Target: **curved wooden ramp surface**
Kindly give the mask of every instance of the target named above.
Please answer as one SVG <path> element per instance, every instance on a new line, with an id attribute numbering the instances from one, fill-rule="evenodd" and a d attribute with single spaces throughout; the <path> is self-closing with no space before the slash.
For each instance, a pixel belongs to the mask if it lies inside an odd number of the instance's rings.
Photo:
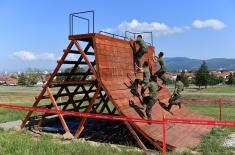
<path id="1" fill-rule="evenodd" d="M 103 88 L 106 92 L 114 105 L 121 115 L 125 116 L 130 117 L 140 118 L 145 115 L 145 111 L 140 104 L 139 99 L 135 97 L 131 94 L 130 89 L 126 86 L 130 84 L 130 78 L 126 75 L 130 74 L 133 80 L 137 77 L 132 73 L 134 72 L 133 57 L 133 51 L 128 41 L 113 38 L 98 34 L 94 34 L 92 38 L 95 51 L 96 61 L 98 75 Z M 206 134 L 210 132 L 211 128 L 207 126 L 197 125 L 175 124 L 168 124 L 166 133 L 167 137 L 166 141 L 169 149 L 176 148 L 191 148 L 195 146 L 200 143 L 201 136 Z M 130 123 L 133 127 L 153 144 L 158 147 L 162 145 L 162 126 L 157 124 L 153 124 L 151 125 L 143 123 Z M 173 117 L 177 118 L 192 119 L 209 119 L 208 117 L 195 113 L 191 111 L 184 107 L 179 110 L 177 106 L 172 108 L 173 115 L 167 112 L 166 118 L 169 118 Z M 155 104 L 152 113 L 153 119 L 162 119 L 162 111 L 165 111 L 159 104 Z M 154 73 L 157 69 L 156 64 L 152 61 L 152 57 L 154 52 L 154 48 L 149 46 L 149 52 L 144 56 L 144 60 L 149 60 L 151 64 Z M 164 87 L 158 94 L 162 102 L 167 104 L 170 94 L 168 88 Z M 142 75 L 137 75 L 138 79 L 142 77 Z M 133 102 L 129 102 L 130 98 Z"/>

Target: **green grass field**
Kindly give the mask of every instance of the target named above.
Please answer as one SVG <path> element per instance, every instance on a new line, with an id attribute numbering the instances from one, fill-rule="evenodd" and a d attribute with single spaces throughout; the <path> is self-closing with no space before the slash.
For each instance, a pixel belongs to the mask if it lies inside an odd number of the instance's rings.
<path id="1" fill-rule="evenodd" d="M 26 130 L 16 131 L 11 130 L 9 131 L 5 131 L 1 129 L 0 132 L 0 154 L 34 154 L 38 155 L 45 154 L 79 154 L 88 155 L 103 154 L 107 155 L 116 154 L 138 154 L 142 155 L 147 154 L 150 152 L 142 151 L 137 151 L 136 148 L 128 147 L 128 149 L 124 148 L 120 148 L 112 147 L 106 144 L 102 144 L 98 146 L 93 146 L 86 142 L 82 142 L 78 140 L 72 141 L 62 141 L 61 139 L 57 139 L 53 138 L 49 135 L 44 135 L 37 137 L 33 136 L 30 132 Z M 234 154 L 235 148 L 226 148 L 221 145 L 225 137 L 229 135 L 230 133 L 235 132 L 235 128 L 223 127 L 215 127 L 210 134 L 204 137 L 202 143 L 194 149 L 196 151 L 202 154 L 208 155 L 217 154 Z M 40 91 L 33 88 L 29 88 L 15 87 L 16 89 L 9 87 L 9 89 L 5 87 L 4 88 L 0 87 L 0 103 L 7 103 L 10 101 L 14 104 L 22 105 L 31 106 L 34 101 L 34 96 L 38 95 Z M 217 119 L 219 118 L 219 111 L 218 106 L 214 105 L 187 105 L 187 107 L 193 111 L 206 115 L 210 116 Z M 0 122 L 4 122 L 21 119 L 25 116 L 26 112 L 6 109 L 0 108 Z M 235 121 L 235 106 L 223 106 L 223 120 Z M 202 90 L 199 92 L 217 92 L 215 93 L 226 92 L 230 93 L 235 91 L 234 87 L 220 87 L 218 88 L 208 88 L 208 90 Z M 206 98 L 217 99 L 221 96 L 214 95 L 216 96 L 208 96 L 201 94 L 198 98 Z M 169 152 L 169 154 L 185 154 L 190 155 L 190 152 L 179 153 L 173 152 Z M 231 96 L 223 96 L 224 99 L 235 99 L 235 97 Z M 196 98 L 192 95 L 190 95 L 185 98 Z M 156 154 L 160 154 L 160 152 L 156 152 Z M 34 89 L 31 92 L 30 89 Z"/>
<path id="2" fill-rule="evenodd" d="M 206 90 L 203 86 L 201 89 L 202 90 L 196 89 L 186 89 L 187 92 L 194 92 L 209 93 L 234 93 L 235 91 L 235 86 L 231 86 L 225 85 L 227 86 L 221 85 L 223 86 L 216 86 L 208 87 Z"/>

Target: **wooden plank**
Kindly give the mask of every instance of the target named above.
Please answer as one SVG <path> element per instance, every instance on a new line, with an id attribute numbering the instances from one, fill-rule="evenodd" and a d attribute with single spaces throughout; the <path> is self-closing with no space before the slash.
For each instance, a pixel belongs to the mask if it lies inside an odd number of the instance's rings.
<path id="1" fill-rule="evenodd" d="M 118 39 L 103 37 L 96 35 L 93 40 L 96 58 L 96 63 L 98 71 L 100 76 L 99 77 L 104 87 L 104 89 L 117 109 L 121 115 L 129 117 L 141 118 L 137 112 L 134 108 L 129 105 L 129 100 L 132 95 L 130 91 L 125 87 L 124 83 L 130 84 L 130 78 L 128 81 L 127 74 L 130 73 L 134 81 L 135 78 L 141 78 L 144 76 L 140 74 L 135 75 L 130 72 L 134 72 L 134 65 L 132 51 L 128 41 L 122 41 Z M 161 125 L 150 125 L 142 123 L 132 123 L 133 126 L 147 139 L 154 145 L 159 149 L 161 149 Z M 167 146 L 169 150 L 175 147 L 181 146 L 183 142 L 178 145 L 172 141 L 179 138 L 179 136 L 174 134 L 178 132 L 181 134 L 187 135 L 187 129 L 191 129 L 197 131 L 196 135 L 198 135 L 204 131 L 197 129 L 193 127 L 188 128 L 173 124 L 167 125 L 167 133 L 172 137 L 167 140 Z M 154 48 L 150 46 L 148 53 L 143 56 L 142 62 L 149 60 L 153 73 L 157 72 L 157 67 L 155 62 L 153 62 Z M 192 112 L 184 108 L 179 110 L 178 107 L 173 107 L 172 110 L 174 113 L 174 117 L 184 118 L 188 116 L 191 117 L 197 116 L 199 115 L 188 115 Z M 153 108 L 153 119 L 161 119 L 161 114 L 164 109 L 159 105 L 155 105 Z M 166 102 L 170 96 L 169 90 L 165 87 L 158 93 L 160 100 Z M 192 146 L 192 144 L 196 144 L 193 137 L 195 135 L 189 134 L 188 141 L 192 140 L 194 142 L 188 144 L 184 142 L 184 146 Z M 135 98 L 134 99 L 137 106 L 141 106 L 139 100 Z M 166 117 L 173 117 L 169 112 Z M 142 112 L 145 113 L 145 109 L 142 109 Z M 158 83 L 161 83 L 160 79 Z M 175 130 L 179 130 L 176 132 Z"/>

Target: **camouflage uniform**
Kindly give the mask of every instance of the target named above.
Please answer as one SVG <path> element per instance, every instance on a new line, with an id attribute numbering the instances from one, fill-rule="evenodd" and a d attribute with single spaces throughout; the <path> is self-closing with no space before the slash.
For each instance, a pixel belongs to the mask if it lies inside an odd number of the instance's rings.
<path id="1" fill-rule="evenodd" d="M 147 105 L 146 110 L 146 114 L 148 118 L 148 119 L 152 119 L 151 112 L 152 114 L 152 108 L 155 103 L 156 103 L 157 99 L 157 95 L 156 92 L 157 94 L 158 84 L 155 82 L 149 82 L 148 85 L 147 85 L 144 87 L 149 89 L 149 96 L 144 96 L 144 93 L 143 96 L 143 103 Z"/>
<path id="2" fill-rule="evenodd" d="M 144 40 L 142 39 L 137 39 L 137 44 L 139 44 L 140 48 L 139 49 L 136 53 L 136 62 L 137 60 L 136 65 L 139 67 L 141 67 L 141 59 L 144 54 L 147 53 L 148 49 L 148 47 Z"/>
<path id="3" fill-rule="evenodd" d="M 176 91 L 173 95 L 169 100 L 169 104 L 167 108 L 169 110 L 171 109 L 172 105 L 178 105 L 180 109 L 181 107 L 181 101 L 182 97 L 181 93 L 184 89 L 184 85 L 181 81 L 177 81 L 175 84 L 175 87 Z"/>
<path id="4" fill-rule="evenodd" d="M 165 72 L 166 74 L 166 68 L 163 57 L 160 58 L 156 61 L 158 61 L 160 65 L 160 69 L 154 74 L 156 75 L 162 80 L 165 85 L 166 83 L 166 81 L 164 77 L 163 76 Z"/>
<path id="5" fill-rule="evenodd" d="M 149 82 L 150 78 L 151 75 L 149 66 L 145 67 L 144 67 L 143 71 L 144 69 L 143 76 L 143 80 L 137 79 L 135 79 L 135 80 L 132 87 L 131 91 L 133 95 L 138 96 L 139 96 L 138 93 L 138 84 L 142 85 L 143 83 L 143 87 L 147 86 Z M 141 89 L 141 93 L 145 90 Z"/>

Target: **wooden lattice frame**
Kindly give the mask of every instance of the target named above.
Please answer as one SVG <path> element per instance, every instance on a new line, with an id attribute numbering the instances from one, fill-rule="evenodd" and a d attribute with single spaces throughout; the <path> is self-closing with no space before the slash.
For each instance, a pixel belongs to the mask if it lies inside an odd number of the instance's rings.
<path id="1" fill-rule="evenodd" d="M 68 110 L 78 111 L 82 109 L 86 108 L 85 112 L 102 113 L 106 110 L 108 114 L 112 115 L 116 112 L 116 108 L 111 109 L 108 104 L 109 100 L 108 95 L 103 91 L 102 84 L 98 83 L 97 77 L 98 78 L 95 68 L 95 61 L 90 63 L 88 56 L 91 55 L 95 56 L 94 52 L 87 51 L 92 47 L 92 41 L 89 41 L 83 50 L 79 43 L 77 39 L 72 39 L 67 47 L 64 51 L 64 53 L 60 60 L 59 60 L 57 65 L 46 84 L 44 85 L 42 90 L 39 95 L 40 96 L 35 97 L 35 101 L 32 107 L 42 107 L 50 109 L 54 108 L 57 110 Z M 146 149 L 145 145 L 143 143 L 133 128 L 130 123 L 125 121 L 125 124 L 132 134 L 141 148 Z M 84 124 L 86 123 L 87 118 L 81 118 L 79 126 L 74 136 L 76 138 L 78 138 L 82 132 L 84 128 Z M 60 73 L 59 71 L 63 64 L 73 64 L 73 68 L 71 69 L 70 73 Z M 58 115 L 58 116 L 63 127 L 65 132 L 71 133 L 64 118 L 63 115 Z M 83 73 L 75 73 L 76 69 L 80 64 L 84 65 L 85 63 L 88 67 L 87 71 Z M 30 119 L 34 111 L 29 111 L 21 125 L 22 129 Z M 70 53 L 80 55 L 77 61 L 70 61 L 66 60 L 66 59 Z M 54 82 L 53 79 L 58 76 L 66 76 L 65 80 L 62 82 Z M 44 99 L 50 99 L 50 104 L 41 106 L 39 106 L 40 101 Z M 44 113 L 39 119 L 38 126 L 42 125 L 45 117 L 50 114 Z M 73 75 L 78 75 L 82 76 L 81 81 L 71 81 Z M 58 103 L 57 100 L 61 97 L 65 96 L 69 97 L 67 101 L 62 103 Z M 83 98 L 77 100 L 73 98 L 78 94 L 84 94 Z M 56 94 L 52 93 L 51 89 L 56 87 L 60 88 L 59 89 Z M 72 93 L 67 86 L 76 86 Z M 92 75 L 94 78 L 94 80 L 87 80 L 88 75 Z M 94 92 L 93 96 L 91 99 L 88 93 Z M 81 106 L 88 100 L 89 104 L 85 106 Z M 76 46 L 76 50 L 72 50 L 72 46 Z M 72 105 L 73 109 L 68 109 L 69 105 Z M 95 103 L 99 98 L 100 100 L 95 105 Z M 85 86 L 89 86 L 89 89 L 86 89 Z M 60 109 L 58 107 L 58 106 L 64 106 Z M 78 91 L 81 87 L 82 91 Z M 64 90 L 67 93 L 63 93 Z"/>

